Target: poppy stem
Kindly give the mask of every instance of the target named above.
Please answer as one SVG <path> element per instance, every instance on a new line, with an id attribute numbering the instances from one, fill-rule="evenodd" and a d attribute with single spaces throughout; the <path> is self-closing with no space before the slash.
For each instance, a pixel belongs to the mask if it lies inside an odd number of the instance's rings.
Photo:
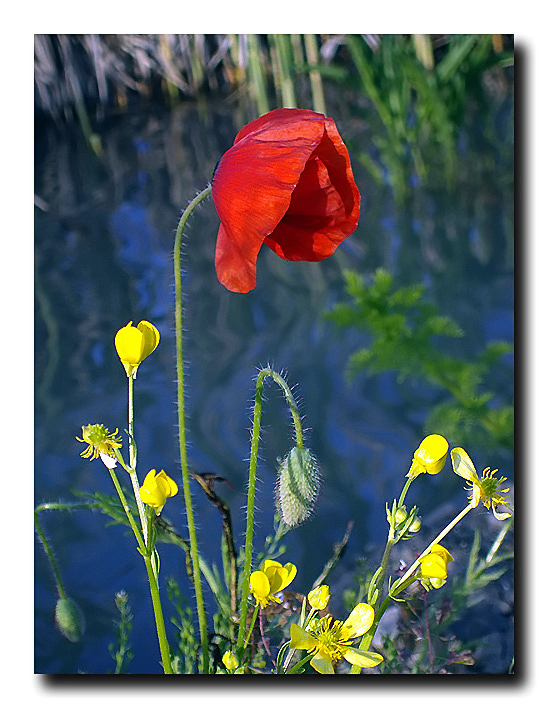
<path id="1" fill-rule="evenodd" d="M 272 369 L 266 368 L 260 371 L 257 377 L 251 443 L 247 505 L 246 534 L 244 556 L 244 566 L 242 578 L 242 594 L 240 608 L 240 620 L 237 644 L 238 649 L 243 649 L 248 607 L 249 591 L 249 585 L 252 561 L 256 478 L 259 448 L 260 428 L 262 412 L 264 381 L 269 375 L 281 388 L 288 403 L 294 421 L 296 444 L 299 449 L 303 448 L 304 444 L 301 420 L 296 403 L 290 388 L 285 379 Z"/>
<path id="2" fill-rule="evenodd" d="M 193 582 L 195 590 L 203 660 L 203 669 L 205 673 L 209 673 L 209 655 L 207 621 L 201 584 L 199 557 L 196 532 L 190 487 L 190 479 L 187 455 L 185 419 L 183 347 L 182 287 L 181 262 L 181 249 L 183 233 L 188 219 L 196 207 L 211 194 L 212 188 L 210 184 L 191 201 L 181 216 L 176 232 L 174 246 L 175 318 L 176 337 L 178 422 L 180 457 L 183 482 L 183 490 L 189 534 L 190 551 L 193 573 Z"/>

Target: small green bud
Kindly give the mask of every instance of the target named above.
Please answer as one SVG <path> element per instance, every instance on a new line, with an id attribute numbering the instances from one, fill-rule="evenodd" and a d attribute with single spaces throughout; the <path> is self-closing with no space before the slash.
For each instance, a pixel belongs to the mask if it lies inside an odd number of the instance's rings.
<path id="1" fill-rule="evenodd" d="M 421 519 L 418 515 L 410 525 L 408 531 L 411 533 L 417 533 L 420 529 L 422 524 Z"/>
<path id="2" fill-rule="evenodd" d="M 55 610 L 55 619 L 57 627 L 66 639 L 73 643 L 79 641 L 83 635 L 85 630 L 85 619 L 83 613 L 75 602 L 69 598 L 60 598 L 57 602 Z"/>
<path id="3" fill-rule="evenodd" d="M 276 493 L 276 501 L 277 507 L 285 523 L 290 526 L 298 525 L 307 519 L 312 512 L 319 491 L 320 477 L 318 466 L 311 452 L 306 448 L 294 447 L 283 460 L 279 469 Z"/>
<path id="4" fill-rule="evenodd" d="M 396 526 L 399 526 L 404 524 L 407 519 L 407 513 L 405 505 L 399 508 L 398 508 L 395 514 L 395 520 Z"/>

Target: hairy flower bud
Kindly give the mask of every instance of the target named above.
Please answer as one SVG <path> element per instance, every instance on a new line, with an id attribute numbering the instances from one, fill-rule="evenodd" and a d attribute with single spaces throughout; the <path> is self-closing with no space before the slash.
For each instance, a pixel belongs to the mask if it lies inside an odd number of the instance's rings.
<path id="1" fill-rule="evenodd" d="M 307 519 L 312 512 L 319 491 L 320 477 L 317 463 L 310 451 L 306 448 L 294 447 L 287 455 L 280 466 L 276 491 L 276 499 L 277 507 L 285 523 L 291 526 L 298 525 Z"/>
<path id="2" fill-rule="evenodd" d="M 83 635 L 85 630 L 85 621 L 84 616 L 78 605 L 71 599 L 66 597 L 58 599 L 55 610 L 55 619 L 57 627 L 66 639 L 73 643 L 79 641 Z"/>

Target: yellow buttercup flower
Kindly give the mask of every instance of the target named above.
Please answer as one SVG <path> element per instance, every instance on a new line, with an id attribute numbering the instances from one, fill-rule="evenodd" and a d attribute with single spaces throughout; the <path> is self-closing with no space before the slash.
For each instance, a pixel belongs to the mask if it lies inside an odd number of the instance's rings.
<path id="1" fill-rule="evenodd" d="M 434 544 L 427 555 L 420 559 L 421 571 L 422 578 L 432 578 L 446 580 L 447 576 L 447 563 L 455 560 L 449 552 L 449 551 L 439 544 Z"/>
<path id="2" fill-rule="evenodd" d="M 436 434 L 432 434 L 424 438 L 419 447 L 414 454 L 411 466 L 409 471 L 407 477 L 415 478 L 422 473 L 427 473 L 433 475 L 439 473 L 445 464 L 449 446 L 447 441 L 443 436 Z"/>
<path id="3" fill-rule="evenodd" d="M 158 474 L 153 468 L 146 476 L 142 486 L 139 490 L 139 494 L 142 501 L 153 508 L 158 516 L 159 515 L 168 498 L 177 494 L 178 488 L 175 482 L 162 469 Z"/>
<path id="4" fill-rule="evenodd" d="M 266 607 L 270 602 L 280 603 L 280 599 L 274 595 L 287 587 L 294 578 L 298 569 L 291 563 L 287 563 L 283 567 L 279 562 L 272 560 L 265 560 L 262 564 L 260 570 L 251 573 L 250 580 L 250 589 L 256 600 L 262 607 Z"/>
<path id="5" fill-rule="evenodd" d="M 146 321 L 142 321 L 135 327 L 132 326 L 132 320 L 127 325 L 119 330 L 115 337 L 115 348 L 126 371 L 128 377 L 136 377 L 137 370 L 142 361 L 154 351 L 158 345 L 160 338 L 159 332 L 154 325 Z"/>
<path id="6" fill-rule="evenodd" d="M 117 437 L 118 429 L 111 434 L 103 424 L 89 424 L 82 427 L 82 438 L 75 437 L 79 442 L 86 443 L 87 447 L 84 451 L 80 453 L 82 457 L 93 459 L 101 457 L 107 467 L 113 467 L 116 465 L 115 454 L 115 449 L 122 448 L 121 437 Z"/>
<path id="7" fill-rule="evenodd" d="M 468 498 L 474 509 L 481 501 L 487 509 L 492 509 L 494 515 L 497 520 L 505 520 L 513 515 L 509 512 L 497 512 L 496 505 L 508 505 L 508 496 L 509 488 L 499 489 L 500 485 L 507 481 L 506 477 L 495 478 L 494 474 L 499 470 L 492 470 L 488 467 L 483 472 L 480 479 L 469 456 L 463 448 L 458 447 L 451 450 L 451 457 L 454 470 L 456 474 L 464 478 L 469 484 L 467 489 L 470 493 Z"/>
<path id="8" fill-rule="evenodd" d="M 334 674 L 333 664 L 343 658 L 351 664 L 364 668 L 376 666 L 384 660 L 380 654 L 352 647 L 353 640 L 365 634 L 372 626 L 374 619 L 374 610 L 368 603 L 359 603 L 352 611 L 347 619 L 343 622 L 329 615 L 319 618 L 313 618 L 305 629 L 296 624 L 292 624 L 290 628 L 290 648 L 304 650 L 314 655 L 309 664 L 318 672 L 324 674 Z"/>

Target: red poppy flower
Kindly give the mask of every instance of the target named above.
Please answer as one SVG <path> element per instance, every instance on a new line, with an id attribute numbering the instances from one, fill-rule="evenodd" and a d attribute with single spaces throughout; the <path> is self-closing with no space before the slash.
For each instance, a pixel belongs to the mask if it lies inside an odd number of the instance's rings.
<path id="1" fill-rule="evenodd" d="M 233 146 L 224 155 L 217 166 L 212 185 L 212 194 L 221 223 L 216 244 L 216 270 L 219 281 L 232 291 L 244 293 L 256 287 L 256 256 L 264 243 L 283 259 L 299 261 L 319 261 L 331 256 L 339 244 L 356 229 L 359 217 L 360 195 L 353 177 L 348 153 L 333 120 L 310 110 L 292 109 L 276 109 L 244 126 L 237 135 Z"/>

